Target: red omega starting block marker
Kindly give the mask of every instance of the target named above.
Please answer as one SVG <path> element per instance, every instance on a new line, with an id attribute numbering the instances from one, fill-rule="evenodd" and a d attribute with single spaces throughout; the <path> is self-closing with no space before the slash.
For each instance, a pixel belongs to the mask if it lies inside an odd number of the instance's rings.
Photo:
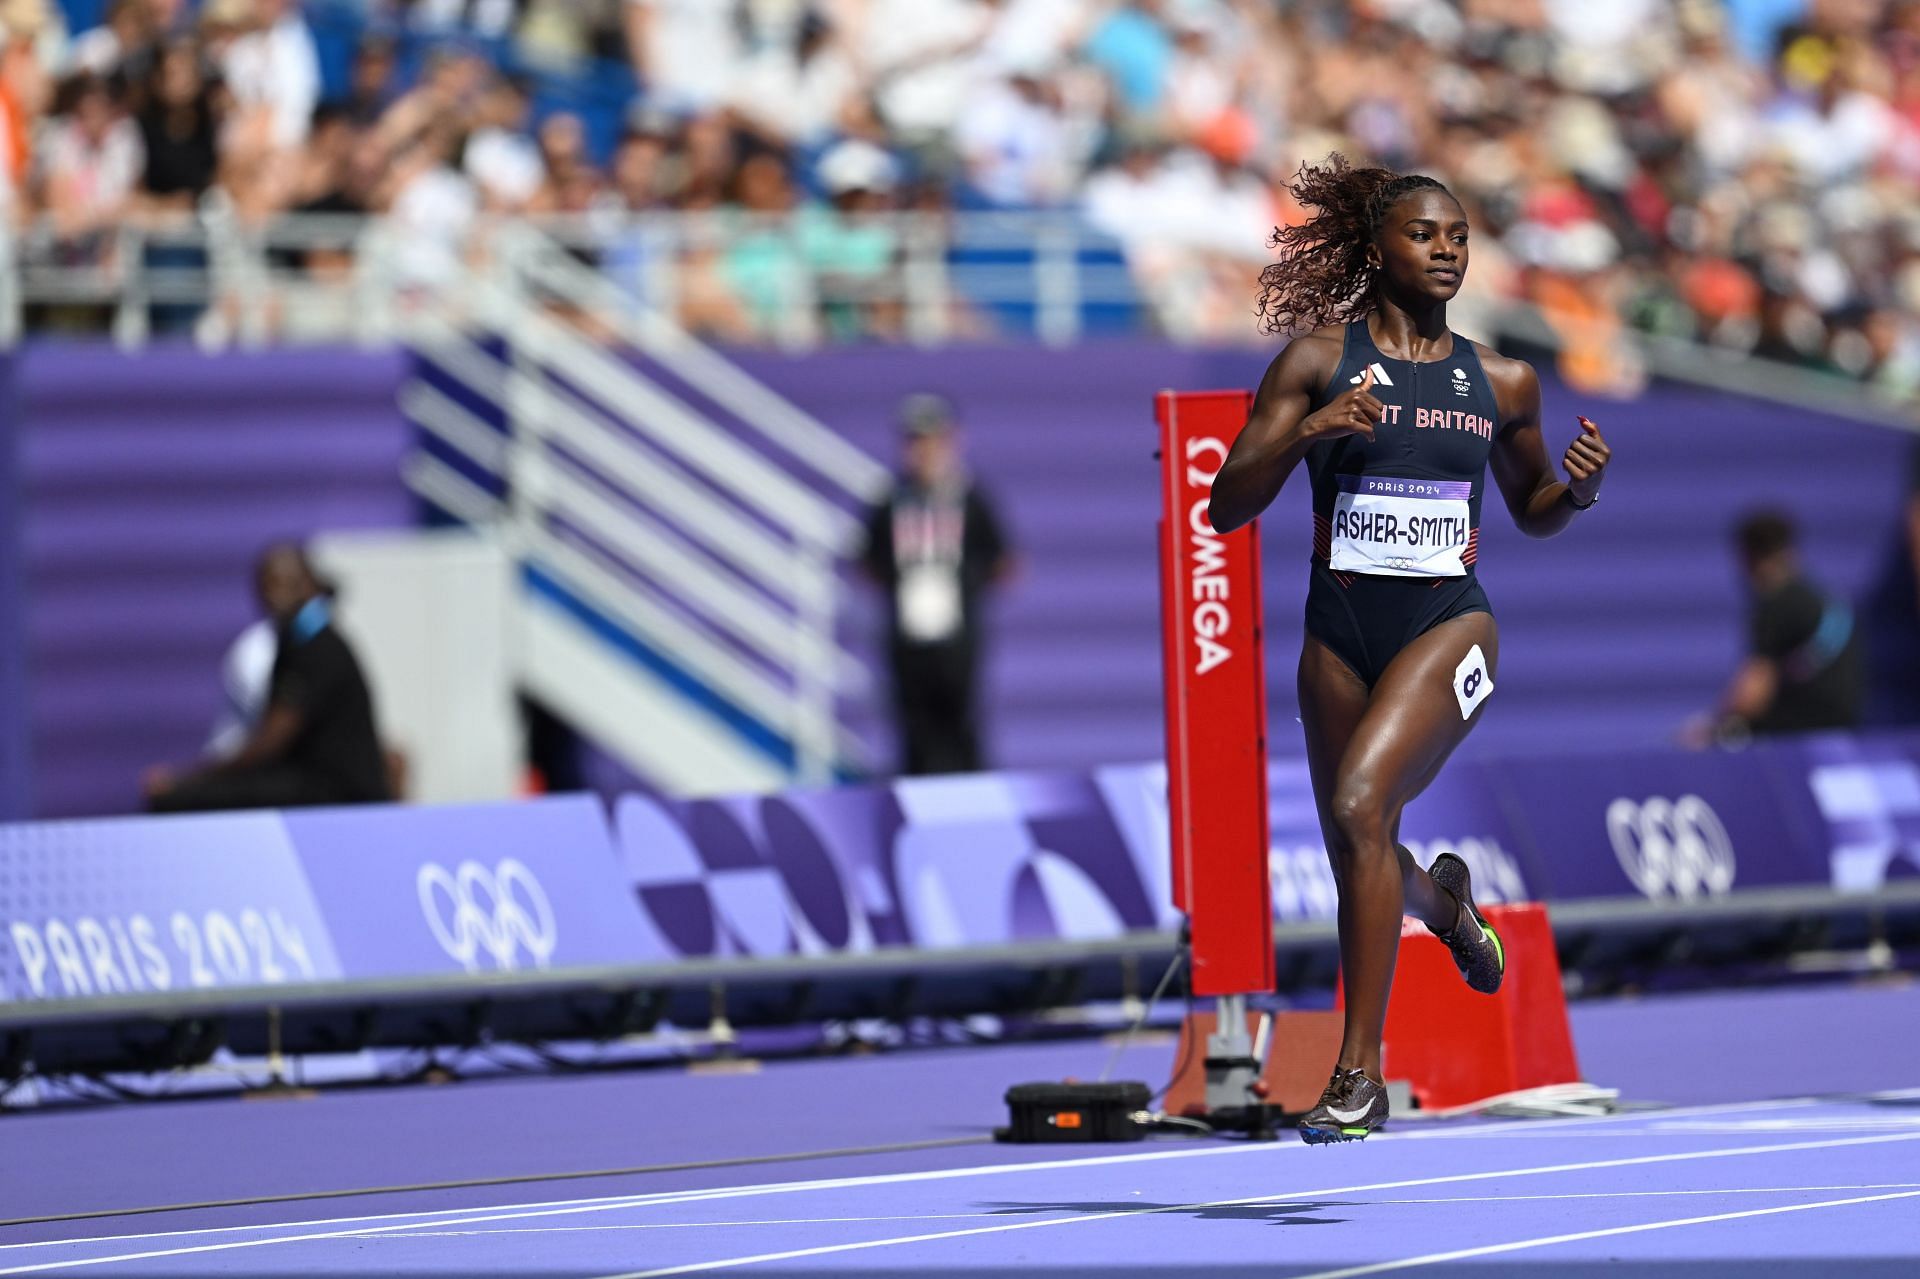
<path id="1" fill-rule="evenodd" d="M 1275 979 L 1269 870 L 1265 688 L 1258 538 L 1254 525 L 1220 536 L 1207 518 L 1211 487 L 1250 411 L 1252 395 L 1237 392 L 1161 393 L 1156 401 L 1163 480 L 1160 542 L 1173 898 L 1189 920 L 1193 993 L 1219 998 L 1217 1028 L 1188 1027 L 1188 1034 L 1207 1033 L 1205 1110 L 1221 1116 L 1264 1110 L 1255 1098 L 1262 1067 L 1246 1020 L 1244 995 L 1272 989 Z"/>
<path id="2" fill-rule="evenodd" d="M 1389 1078 L 1408 1080 L 1415 1102 L 1423 1109 L 1444 1109 L 1545 1085 L 1581 1082 L 1547 909 L 1537 903 L 1483 907 L 1483 912 L 1501 937 L 1507 953 L 1507 978 L 1498 994 L 1488 997 L 1466 988 L 1444 944 L 1416 924 L 1404 931 L 1385 1024 L 1383 1064 Z"/>

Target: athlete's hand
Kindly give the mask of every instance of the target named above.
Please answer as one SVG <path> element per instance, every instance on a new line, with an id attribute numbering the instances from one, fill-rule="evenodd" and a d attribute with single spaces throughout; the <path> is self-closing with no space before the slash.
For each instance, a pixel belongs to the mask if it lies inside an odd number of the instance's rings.
<path id="1" fill-rule="evenodd" d="M 1375 428 L 1384 415 L 1384 405 L 1370 393 L 1374 380 L 1373 369 L 1369 367 L 1358 384 L 1303 420 L 1299 429 L 1310 439 L 1328 439 L 1351 435 L 1359 435 L 1370 441 L 1374 438 Z"/>
<path id="2" fill-rule="evenodd" d="M 1610 449 L 1597 426 L 1582 415 L 1578 419 L 1582 432 L 1569 446 L 1563 459 L 1574 501 L 1583 506 L 1591 502 L 1601 485 L 1610 457 Z"/>

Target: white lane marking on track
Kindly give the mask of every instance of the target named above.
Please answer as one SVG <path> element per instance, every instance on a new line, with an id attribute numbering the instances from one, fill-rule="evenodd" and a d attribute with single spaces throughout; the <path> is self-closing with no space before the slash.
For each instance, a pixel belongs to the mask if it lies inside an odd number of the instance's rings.
<path id="1" fill-rule="evenodd" d="M 1715 1223 L 1773 1215 L 1920 1197 L 1920 1189 L 1905 1192 L 1852 1197 L 1806 1204 L 1794 1204 L 1584 1231 L 1477 1247 L 1315 1273 L 1298 1279 L 1349 1279 L 1473 1258 L 1490 1256 L 1555 1245 L 1680 1227 Z"/>
<path id="2" fill-rule="evenodd" d="M 451 1231 L 423 1230 L 396 1237 L 409 1240 L 424 1238 L 464 1238 L 502 1235 L 592 1233 L 634 1231 L 706 1229 L 833 1224 L 868 1224 L 884 1222 L 991 1218 L 1005 1215 L 997 1212 L 968 1212 L 839 1217 L 797 1218 L 717 1222 L 660 1222 L 581 1226 L 553 1226 Z M 360 1238 L 353 1234 L 341 1238 Z M 1846 1187 L 1850 1189 L 1863 1189 L 1868 1187 Z"/>
<path id="3" fill-rule="evenodd" d="M 1819 1119 L 1811 1118 L 1789 1119 L 1729 1120 L 1724 1121 L 1702 1120 L 1656 1121 L 1649 1131 L 1658 1133 L 1708 1134 L 1825 1130 L 1830 1131 L 1895 1131 L 1920 1129 L 1920 1116 L 1906 1117 L 1862 1117 Z"/>
<path id="4" fill-rule="evenodd" d="M 358 1225 L 367 1221 L 419 1221 L 420 1225 L 467 1225 L 468 1221 L 444 1221 L 465 1214 L 500 1214 L 473 1221 L 510 1221 L 517 1217 L 564 1216 L 564 1212 L 600 1212 L 609 1208 L 650 1208 L 703 1200 L 843 1189 L 982 1175 L 1079 1168 L 1228 1154 L 1270 1154 L 1276 1150 L 1304 1150 L 1306 1146 L 1291 1143 L 1277 1146 L 1215 1146 L 1193 1150 L 1159 1150 L 1055 1160 L 851 1177 L 824 1177 L 810 1181 L 764 1181 L 741 1187 L 715 1187 L 706 1191 L 656 1191 L 650 1195 L 612 1195 L 507 1205 L 496 1208 L 442 1208 L 301 1221 L 265 1221 L 251 1225 L 206 1225 L 173 1231 L 0 1244 L 0 1253 L 15 1248 L 57 1248 L 89 1243 L 113 1244 L 281 1229 L 310 1229 L 316 1225 Z M 1605 1126 L 1658 1116 L 1664 1118 L 1788 1110 L 1822 1104 L 1824 1097 L 1790 1097 L 1760 1102 L 1727 1102 L 1655 1112 L 1630 1112 L 1570 1120 L 1517 1120 L 1405 1133 L 1377 1133 L 1372 1141 L 1454 1141 L 1492 1137 L 1546 1137 L 1578 1126 L 1584 1137 L 1610 1132 Z M 300 1243 L 301 1239 L 326 1239 L 349 1232 L 339 1231 L 333 1235 L 295 1235 L 260 1243 Z M 0 1276 L 28 1271 L 0 1269 Z M 243 1246 L 254 1241 L 235 1241 L 224 1246 Z"/>
<path id="5" fill-rule="evenodd" d="M 603 1279 L 653 1279 L 848 1252 L 1130 1217 L 1255 1204 L 1282 1198 L 1269 1194 L 1232 1199 L 1059 1217 L 919 1235 L 824 1246 L 716 1260 L 599 1277 Z M 1372 1184 L 1293 1191 L 1285 1195 L 1285 1202 L 1335 1195 L 1547 1174 L 1820 1149 L 1840 1148 L 1920 1140 L 1920 1134 L 1896 1134 L 1812 1142 L 1804 1142 L 1679 1153 L 1450 1175 Z M 1884 1197 L 1920 1196 L 1919 1190 Z"/>
<path id="6" fill-rule="evenodd" d="M 997 1218 L 1006 1215 L 1002 1212 L 906 1214 L 879 1216 L 799 1218 L 709 1222 L 659 1222 L 577 1226 L 545 1226 L 451 1231 L 417 1230 L 398 1237 L 409 1240 L 428 1238 L 469 1238 L 504 1235 L 592 1233 L 838 1224 L 870 1224 L 883 1222 Z M 1371 1199 L 1357 1206 L 1404 1205 L 1454 1205 L 1538 1201 L 1558 1202 L 1572 1200 L 1822 1193 L 1836 1191 L 1920 1189 L 1920 1182 L 1809 1186 L 1747 1187 L 1574 1193 L 1553 1195 L 1473 1196 Z M 1246 1206 L 1296 1206 L 1296 1199 L 1279 1197 Z M 349 1240 L 363 1237 L 356 1235 L 343 1235 Z"/>
<path id="7" fill-rule="evenodd" d="M 1920 1189 L 1920 1182 L 1899 1183 L 1866 1183 L 1839 1185 L 1770 1187 L 1740 1187 L 1569 1193 L 1542 1195 L 1472 1196 L 1416 1198 L 1368 1199 L 1365 1205 L 1471 1204 L 1538 1201 L 1561 1202 L 1574 1200 L 1700 1196 L 1714 1197 L 1743 1195 L 1816 1193 L 1846 1191 Z"/>

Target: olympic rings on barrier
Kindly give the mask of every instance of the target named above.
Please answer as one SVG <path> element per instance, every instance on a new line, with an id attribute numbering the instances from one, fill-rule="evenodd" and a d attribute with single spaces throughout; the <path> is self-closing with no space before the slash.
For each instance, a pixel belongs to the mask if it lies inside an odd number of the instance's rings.
<path id="1" fill-rule="evenodd" d="M 1725 827 L 1707 801 L 1695 794 L 1685 794 L 1675 801 L 1656 796 L 1639 802 L 1622 797 L 1608 805 L 1606 821 L 1609 838 L 1622 868 L 1637 889 L 1651 900 L 1670 895 L 1683 900 L 1727 894 L 1736 876 L 1735 853 Z"/>
<path id="2" fill-rule="evenodd" d="M 516 858 L 504 858 L 491 870 L 476 861 L 465 860 L 451 873 L 437 863 L 424 863 L 415 876 L 418 896 L 425 920 L 442 949 L 469 973 L 480 971 L 484 955 L 496 970 L 509 971 L 522 967 L 522 951 L 535 969 L 547 967 L 558 943 L 557 920 L 547 895 L 534 873 Z"/>

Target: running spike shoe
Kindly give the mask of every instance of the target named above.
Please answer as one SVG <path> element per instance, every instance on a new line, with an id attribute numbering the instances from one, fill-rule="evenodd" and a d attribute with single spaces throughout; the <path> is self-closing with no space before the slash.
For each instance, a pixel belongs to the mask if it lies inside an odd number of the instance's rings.
<path id="1" fill-rule="evenodd" d="M 1361 1140 L 1384 1124 L 1389 1114 L 1387 1093 L 1384 1087 L 1370 1079 L 1359 1069 L 1346 1070 L 1337 1067 L 1318 1104 L 1301 1119 L 1298 1126 L 1304 1142 L 1315 1145 Z"/>
<path id="2" fill-rule="evenodd" d="M 1504 943 L 1473 904 L 1469 868 L 1462 859 L 1451 853 L 1444 853 L 1435 859 L 1429 873 L 1435 883 L 1454 897 L 1460 909 L 1453 931 L 1438 936 L 1448 946 L 1460 972 L 1473 990 L 1487 994 L 1497 993 L 1503 981 L 1505 966 Z"/>

